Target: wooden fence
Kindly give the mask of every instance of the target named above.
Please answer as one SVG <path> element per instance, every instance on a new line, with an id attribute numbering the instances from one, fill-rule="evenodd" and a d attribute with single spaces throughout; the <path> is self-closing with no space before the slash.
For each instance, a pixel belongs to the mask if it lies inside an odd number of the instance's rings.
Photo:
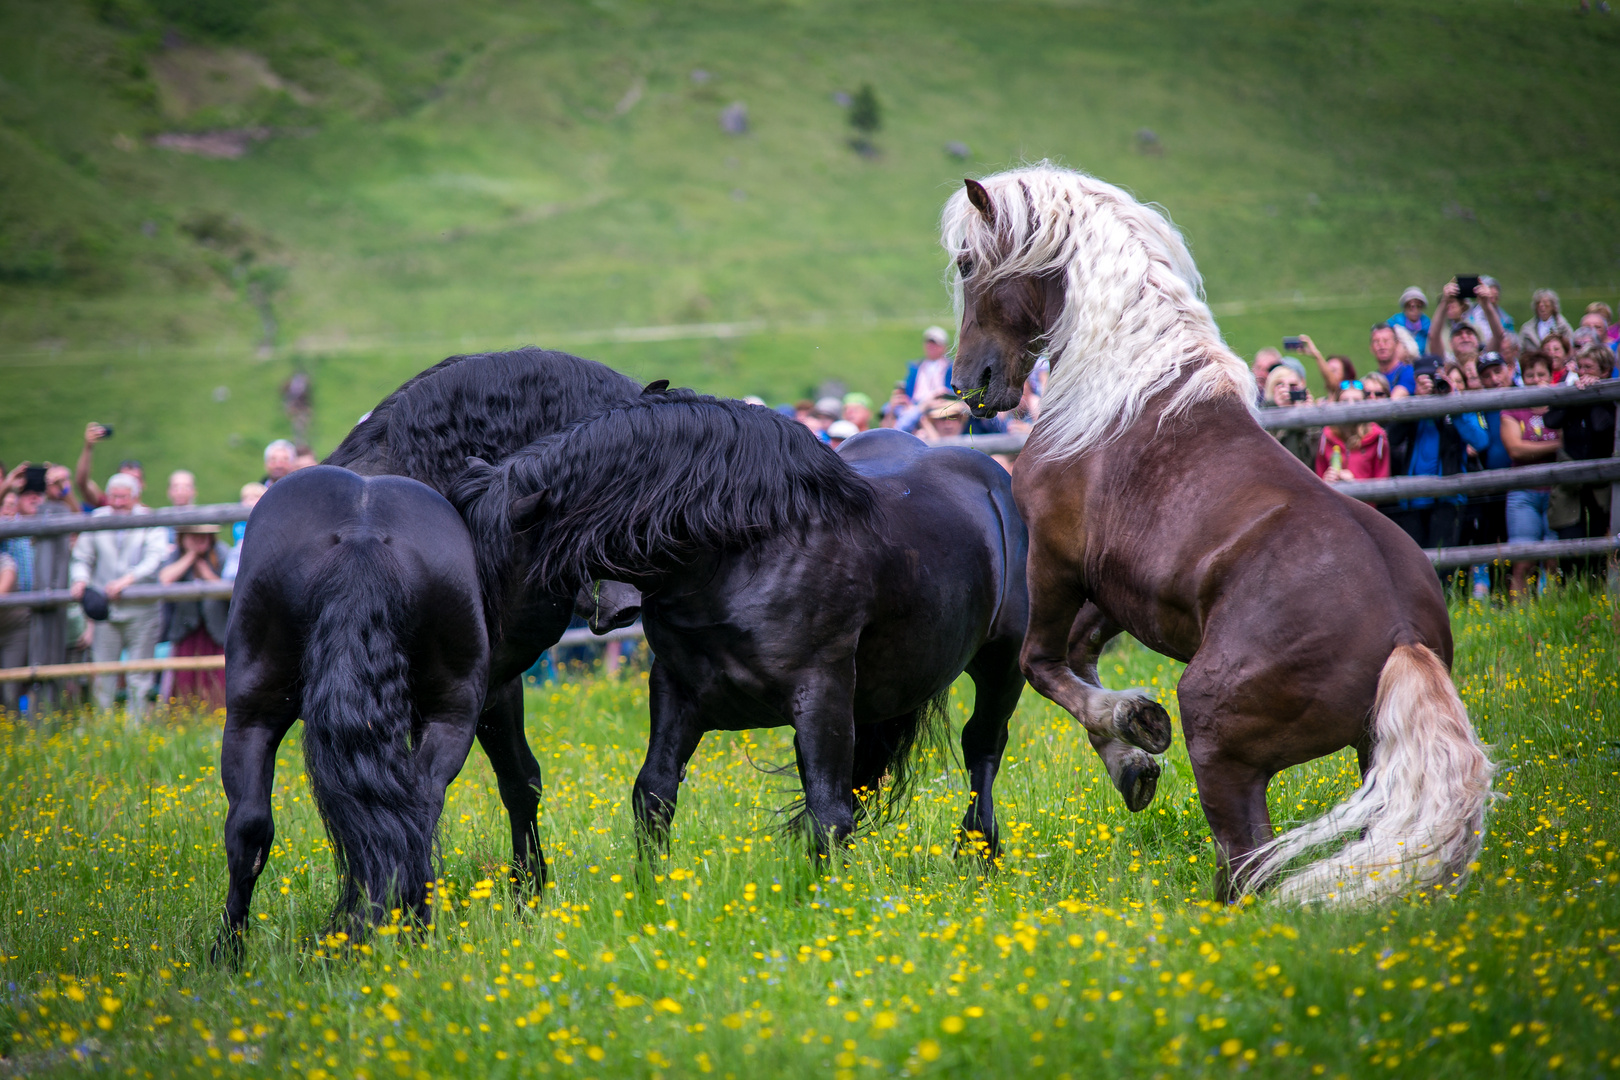
<path id="1" fill-rule="evenodd" d="M 1374 504 L 1407 499 L 1477 495 L 1563 484 L 1611 483 L 1611 518 L 1608 536 L 1580 540 L 1528 542 L 1426 550 L 1427 555 L 1439 570 L 1504 560 L 1524 561 L 1614 553 L 1620 549 L 1620 444 L 1617 440 L 1615 457 L 1593 461 L 1565 462 L 1438 477 L 1412 476 L 1338 484 L 1341 493 Z M 1269 431 L 1372 422 L 1398 422 L 1465 413 L 1545 405 L 1566 407 L 1620 401 L 1620 380 L 1609 380 L 1585 389 L 1567 386 L 1473 391 L 1351 404 L 1329 404 L 1260 410 L 1259 424 Z M 21 536 L 47 537 L 89 531 L 233 523 L 247 519 L 250 510 L 236 503 L 158 509 L 141 515 L 54 514 L 0 521 L 0 539 Z M 0 670 L 0 682 L 40 680 L 135 671 L 205 669 L 223 666 L 223 658 L 212 657 L 52 665 Z M 170 585 L 133 585 L 120 596 L 121 604 L 229 598 L 231 582 L 189 582 Z M 22 606 L 45 612 L 73 602 L 69 589 L 0 594 L 0 608 Z M 961 437 L 944 441 L 994 454 L 1017 454 L 1025 447 L 1025 435 L 1000 434 Z M 569 630 L 558 644 L 564 646 L 642 637 L 641 624 L 597 636 L 583 629 Z M 1620 589 L 1620 560 L 1610 558 L 1610 587 Z"/>
<path id="2" fill-rule="evenodd" d="M 1574 541 L 1548 541 L 1425 550 L 1438 570 L 1501 560 L 1524 561 L 1609 553 L 1620 551 L 1620 443 L 1617 439 L 1615 456 L 1607 459 L 1562 462 L 1443 476 L 1407 476 L 1336 484 L 1338 491 L 1368 503 L 1386 503 L 1409 499 L 1478 495 L 1567 484 L 1611 483 L 1609 535 Z M 1260 427 L 1272 431 L 1377 422 L 1399 422 L 1467 413 L 1547 406 L 1569 407 L 1620 401 L 1620 379 L 1610 379 L 1590 387 L 1517 387 L 1345 404 L 1331 403 L 1259 410 Z M 992 434 L 956 437 L 942 443 L 970 447 L 986 453 L 1016 455 L 1025 447 L 1025 434 Z M 1611 562 L 1610 587 L 1620 591 L 1620 566 Z"/>

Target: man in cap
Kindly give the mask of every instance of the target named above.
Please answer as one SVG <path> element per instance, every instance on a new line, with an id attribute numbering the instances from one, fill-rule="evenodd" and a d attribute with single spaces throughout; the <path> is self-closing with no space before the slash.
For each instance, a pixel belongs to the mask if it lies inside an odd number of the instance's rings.
<path id="1" fill-rule="evenodd" d="M 955 395 L 951 383 L 951 363 L 947 355 L 949 339 L 945 330 L 937 325 L 928 327 L 923 334 L 925 358 L 909 364 L 904 390 L 907 396 L 913 403 L 927 403 L 942 395 Z"/>
<path id="2" fill-rule="evenodd" d="M 852 390 L 843 397 L 842 419 L 853 424 L 858 432 L 870 429 L 873 417 L 872 400 L 867 394 Z"/>
<path id="3" fill-rule="evenodd" d="M 1418 341 L 1426 341 L 1431 323 L 1430 317 L 1424 312 L 1427 306 L 1427 298 L 1422 289 L 1416 286 L 1410 286 L 1402 293 L 1400 299 L 1401 311 L 1386 320 L 1386 326 L 1405 328 Z"/>
<path id="4" fill-rule="evenodd" d="M 168 554 L 169 544 L 165 528 L 140 528 L 132 520 L 128 528 L 82 532 L 74 546 L 70 574 L 72 596 L 83 604 L 88 617 L 102 616 L 93 628 L 92 659 L 96 662 L 117 661 L 126 648 L 131 659 L 151 659 L 162 628 L 160 604 L 119 604 L 123 592 L 133 584 L 153 582 Z M 138 504 L 141 489 L 139 481 L 127 473 L 116 473 L 105 485 L 106 505 L 94 511 L 92 517 L 145 515 L 151 512 Z M 154 672 L 140 672 L 127 675 L 129 720 L 136 723 L 145 715 L 146 695 L 155 683 Z M 111 710 L 118 676 L 106 675 L 95 678 L 95 698 L 99 708 Z"/>

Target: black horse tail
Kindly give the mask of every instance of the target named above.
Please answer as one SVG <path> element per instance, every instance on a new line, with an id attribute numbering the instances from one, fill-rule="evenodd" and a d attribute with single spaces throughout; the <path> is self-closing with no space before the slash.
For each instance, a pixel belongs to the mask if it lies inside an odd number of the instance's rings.
<path id="1" fill-rule="evenodd" d="M 324 555 L 312 574 L 309 594 L 322 598 L 304 659 L 304 746 L 307 772 L 343 881 L 333 920 L 354 915 L 362 901 L 370 905 L 367 917 L 385 920 L 389 907 L 419 910 L 433 875 L 433 814 L 410 742 L 413 720 L 406 641 L 409 591 L 393 551 L 376 533 L 347 537 Z"/>
<path id="2" fill-rule="evenodd" d="M 925 746 L 942 746 L 948 729 L 947 714 L 949 691 L 948 687 L 909 713 L 883 722 L 856 725 L 852 772 L 857 822 L 871 826 L 881 825 L 905 806 L 917 782 L 916 753 Z"/>
<path id="3" fill-rule="evenodd" d="M 630 582 L 670 572 L 700 553 L 734 551 L 775 535 L 806 531 L 814 522 L 850 536 L 877 513 L 875 495 L 869 484 L 804 426 L 766 408 L 684 391 L 653 391 L 580 422 L 513 455 L 491 470 L 474 469 L 451 495 L 470 525 L 484 563 L 502 542 L 490 532 L 533 529 L 530 577 L 567 596 L 597 577 Z"/>

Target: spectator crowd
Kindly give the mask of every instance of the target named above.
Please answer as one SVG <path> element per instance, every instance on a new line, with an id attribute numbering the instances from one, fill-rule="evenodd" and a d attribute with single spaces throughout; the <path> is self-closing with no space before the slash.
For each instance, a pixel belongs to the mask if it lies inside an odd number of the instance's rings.
<path id="1" fill-rule="evenodd" d="M 93 479 L 95 447 L 113 431 L 90 422 L 75 467 L 25 462 L 0 474 L 0 520 L 58 514 L 129 517 L 127 528 L 0 540 L 0 593 L 68 589 L 74 604 L 33 614 L 27 607 L 0 607 L 0 669 L 64 662 L 222 655 L 227 602 L 213 599 L 131 604 L 123 595 L 135 585 L 230 581 L 235 575 L 245 523 L 222 535 L 219 526 L 143 527 L 146 474 L 139 460 L 122 460 L 104 485 Z M 1285 338 L 1281 348 L 1261 348 L 1251 364 L 1260 409 L 1296 408 L 1514 386 L 1588 385 L 1614 377 L 1620 329 L 1608 304 L 1590 303 L 1573 325 L 1552 289 L 1532 293 L 1530 315 L 1521 325 L 1502 308 L 1498 282 L 1482 277 L 1453 279 L 1440 289 L 1434 314 L 1421 287 L 1406 288 L 1396 313 L 1369 328 L 1363 371 L 1347 353 L 1324 354 L 1309 335 Z M 1469 412 L 1388 424 L 1304 424 L 1275 432 L 1277 440 L 1327 484 L 1401 476 L 1433 476 L 1609 457 L 1614 453 L 1616 404 Z M 880 405 L 863 392 L 833 394 L 776 407 L 833 447 L 873 427 L 894 428 L 933 442 L 961 435 L 1028 432 L 1038 418 L 1048 370 L 1044 359 L 1029 376 L 1018 408 L 989 419 L 974 416 L 952 388 L 948 333 L 935 325 L 923 333 L 922 350 Z M 1425 548 L 1602 536 L 1608 532 L 1610 486 L 1597 484 L 1518 490 L 1494 496 L 1415 498 L 1379 508 Z M 130 720 L 139 721 L 152 698 L 223 706 L 222 670 L 124 674 Z M 273 483 L 317 461 L 308 447 L 277 439 L 265 448 L 263 477 L 240 488 L 241 503 L 251 508 Z M 1498 582 L 1489 565 L 1471 568 L 1472 595 L 1485 600 L 1497 586 L 1515 598 L 1530 589 L 1531 563 L 1519 562 Z M 168 476 L 167 499 L 175 508 L 195 504 L 194 474 L 179 469 Z M 55 684 L 0 683 L 0 707 L 16 710 L 29 691 L 49 697 Z M 111 708 L 121 676 L 99 675 L 92 686 L 96 705 Z M 1310 393 L 1307 360 L 1327 391 L 1321 400 Z M 1564 561 L 1563 571 L 1594 570 L 1599 560 Z M 1537 587 L 1560 566 L 1540 567 Z"/>
<path id="2" fill-rule="evenodd" d="M 73 470 L 61 464 L 24 462 L 0 474 L 0 521 L 58 514 L 129 518 L 127 527 L 48 536 L 25 536 L 0 539 L 0 593 L 67 589 L 74 602 L 66 607 L 34 613 L 28 607 L 0 607 L 0 669 L 86 660 L 97 663 L 159 656 L 194 657 L 222 655 L 228 602 L 219 598 L 156 603 L 127 602 L 124 595 L 132 586 L 233 580 L 245 523 L 236 523 L 227 542 L 217 524 L 143 528 L 139 520 L 152 512 L 145 502 L 145 467 L 136 459 L 121 460 L 105 485 L 93 480 L 95 446 L 112 434 L 110 427 L 92 422 L 86 426 L 82 450 Z M 111 709 L 122 680 L 130 722 L 140 722 L 153 698 L 219 708 L 224 706 L 224 674 L 217 669 L 146 672 L 95 676 L 92 691 L 96 706 Z M 241 487 L 240 502 L 250 509 L 269 486 L 294 471 L 316 463 L 311 450 L 278 439 L 264 450 L 264 478 Z M 57 683 L 0 682 L 0 709 L 53 705 Z M 178 469 L 168 476 L 167 497 L 172 508 L 195 505 L 197 491 L 193 473 Z"/>
<path id="3" fill-rule="evenodd" d="M 1324 355 L 1308 334 L 1284 339 L 1283 349 L 1262 348 L 1252 364 L 1258 403 L 1263 410 L 1519 386 L 1588 386 L 1613 377 L 1620 330 L 1607 303 L 1591 303 L 1572 326 L 1553 290 L 1537 289 L 1531 296 L 1531 315 L 1521 327 L 1502 307 L 1498 282 L 1484 276 L 1450 280 L 1438 293 L 1439 311 L 1429 314 L 1427 294 L 1415 285 L 1400 295 L 1400 311 L 1369 328 L 1367 373 L 1361 375 L 1348 354 Z M 1293 455 L 1328 483 L 1402 476 L 1439 476 L 1552 462 L 1602 459 L 1613 455 L 1617 407 L 1609 402 L 1563 408 L 1545 407 L 1469 412 L 1390 424 L 1304 426 L 1275 432 L 1278 439 Z M 1607 483 L 1509 491 L 1504 494 L 1409 499 L 1380 509 L 1421 546 L 1430 548 L 1604 536 L 1610 530 L 1610 487 Z M 1474 598 L 1488 599 L 1494 585 L 1505 585 L 1508 597 L 1523 596 L 1530 587 L 1531 562 L 1513 563 L 1505 582 L 1493 582 L 1490 566 L 1470 570 Z M 1321 378 L 1327 394 L 1320 403 L 1307 389 L 1307 359 Z M 1596 573 L 1601 559 L 1563 560 L 1562 571 Z M 1561 567 L 1554 560 L 1539 568 L 1537 589 Z"/>

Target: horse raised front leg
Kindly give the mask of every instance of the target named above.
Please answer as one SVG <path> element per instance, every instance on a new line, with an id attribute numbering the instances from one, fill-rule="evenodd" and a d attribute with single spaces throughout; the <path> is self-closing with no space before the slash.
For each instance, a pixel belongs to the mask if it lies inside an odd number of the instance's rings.
<path id="1" fill-rule="evenodd" d="M 1024 674 L 1035 690 L 1070 712 L 1090 734 L 1104 738 L 1121 739 L 1151 754 L 1163 753 L 1169 747 L 1172 729 L 1168 713 L 1144 690 L 1110 691 L 1082 679 L 1070 666 L 1071 633 L 1088 607 L 1095 613 L 1095 607 L 1077 600 L 1072 583 L 1056 584 L 1052 575 L 1064 573 L 1039 564 L 1037 546 L 1030 553 L 1031 618 L 1021 657 Z"/>
<path id="2" fill-rule="evenodd" d="M 273 789 L 276 751 L 297 714 L 298 706 L 283 694 L 266 694 L 268 709 L 233 703 L 228 710 L 221 751 L 221 779 L 229 802 L 224 834 L 229 880 L 223 924 L 210 953 L 214 963 L 240 964 L 243 951 L 241 936 L 247 922 L 254 886 L 265 865 L 275 833 L 271 799 Z"/>
<path id="3" fill-rule="evenodd" d="M 1114 735 L 1087 730 L 1088 739 L 1103 762 L 1111 780 L 1122 795 L 1128 809 L 1134 813 L 1146 809 L 1154 797 L 1161 766 L 1145 750 Z M 1068 650 L 1069 667 L 1083 683 L 1095 688 L 1092 695 L 1116 693 L 1102 690 L 1096 664 L 1103 649 L 1121 630 L 1093 604 L 1087 602 L 1080 610 L 1070 631 Z M 1124 693 L 1114 704 L 1115 716 L 1122 706 L 1128 708 L 1142 708 L 1142 691 Z M 1157 702 L 1149 700 L 1149 706 L 1163 712 Z"/>
<path id="4" fill-rule="evenodd" d="M 524 735 L 521 679 L 514 679 L 490 693 L 476 728 L 477 739 L 488 757 L 497 779 L 499 793 L 509 816 L 513 847 L 512 871 L 515 882 L 520 876 L 537 892 L 546 886 L 548 871 L 538 833 L 538 813 L 542 790 L 541 771 Z"/>
<path id="5" fill-rule="evenodd" d="M 677 681 L 665 664 L 655 659 L 649 677 L 650 730 L 648 751 L 632 791 L 632 806 L 636 821 L 638 850 L 643 858 L 667 849 L 670 825 L 677 803 L 679 786 L 684 777 L 686 766 L 704 734 L 699 721 L 697 704 L 691 692 Z"/>

